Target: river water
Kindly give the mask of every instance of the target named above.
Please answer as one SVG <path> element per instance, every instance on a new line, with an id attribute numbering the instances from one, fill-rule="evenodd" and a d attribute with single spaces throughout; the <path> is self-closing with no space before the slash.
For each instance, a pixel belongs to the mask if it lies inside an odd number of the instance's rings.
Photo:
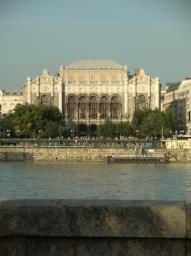
<path id="1" fill-rule="evenodd" d="M 52 163 L 45 164 L 41 163 L 4 162 L 0 162 L 0 199 L 88 199 L 111 199 L 164 200 L 191 200 L 191 168 L 189 163 L 176 163 L 156 165 L 157 164 L 118 164 L 96 163 L 62 163 L 58 164 Z"/>

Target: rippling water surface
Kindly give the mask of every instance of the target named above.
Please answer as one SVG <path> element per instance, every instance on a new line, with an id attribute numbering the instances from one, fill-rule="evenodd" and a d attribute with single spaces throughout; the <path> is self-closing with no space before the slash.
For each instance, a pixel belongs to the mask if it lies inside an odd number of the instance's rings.
<path id="1" fill-rule="evenodd" d="M 190 164 L 170 164 L 166 165 L 144 164 L 117 164 L 97 163 L 69 163 L 53 164 L 29 163 L 7 162 L 9 163 L 0 162 L 0 199 L 4 198 L 13 199 L 27 199 L 31 198 L 40 199 L 62 198 L 69 199 L 73 198 L 78 199 L 141 199 L 174 200 L 191 200 L 191 171 Z"/>

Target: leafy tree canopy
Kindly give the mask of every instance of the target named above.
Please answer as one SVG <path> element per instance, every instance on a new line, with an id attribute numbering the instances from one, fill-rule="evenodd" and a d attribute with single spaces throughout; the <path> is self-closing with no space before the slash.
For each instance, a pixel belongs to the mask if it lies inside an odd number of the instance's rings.
<path id="1" fill-rule="evenodd" d="M 163 131 L 163 135 L 167 137 L 168 136 L 172 134 L 176 129 L 176 124 L 175 115 L 170 109 L 166 109 L 168 110 L 162 112 L 158 109 L 150 110 L 152 109 L 147 109 L 143 110 L 136 110 L 133 117 L 131 125 L 132 125 L 133 133 L 134 135 L 142 137 L 152 136 L 153 137 L 160 137 Z"/>
<path id="2" fill-rule="evenodd" d="M 14 109 L 14 113 L 8 114 L 4 117 L 3 122 L 3 128 L 11 130 L 11 134 L 12 136 L 25 137 L 54 137 L 58 136 L 59 132 L 59 123 L 61 120 L 61 114 L 58 108 L 53 106 L 38 105 L 38 106 L 29 104 L 23 105 L 18 104 Z"/>
<path id="3" fill-rule="evenodd" d="M 104 124 L 99 125 L 96 132 L 99 137 L 115 137 L 124 136 L 126 137 L 130 135 L 131 133 L 131 127 L 129 123 L 127 122 L 117 123 L 113 123 L 107 120 Z"/>

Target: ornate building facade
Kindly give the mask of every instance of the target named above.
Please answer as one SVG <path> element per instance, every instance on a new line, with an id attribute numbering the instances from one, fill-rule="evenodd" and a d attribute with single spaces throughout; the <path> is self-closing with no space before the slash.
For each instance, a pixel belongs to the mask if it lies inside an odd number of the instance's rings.
<path id="1" fill-rule="evenodd" d="M 31 76 L 27 78 L 27 82 L 23 87 L 23 99 L 24 103 L 34 104 L 36 105 L 41 104 L 57 106 L 62 113 L 63 113 L 63 103 L 64 93 L 63 88 L 64 90 L 64 84 L 61 78 L 56 76 L 51 76 L 46 69 L 44 69 L 41 75 L 36 77 L 36 79 L 32 80 Z"/>
<path id="2" fill-rule="evenodd" d="M 191 78 L 186 78 L 180 82 L 172 84 L 167 84 L 167 85 L 164 97 L 163 107 L 164 109 L 171 108 L 175 114 L 176 118 L 177 126 L 177 133 L 182 133 L 186 134 L 191 135 Z"/>
<path id="3" fill-rule="evenodd" d="M 29 77 L 26 84 L 23 87 L 24 102 L 35 104 L 50 104 L 58 107 L 62 113 L 65 120 L 67 121 L 71 120 L 77 122 L 89 124 L 100 124 L 106 120 L 110 120 L 115 122 L 128 121 L 132 119 L 135 109 L 152 108 L 150 109 L 160 108 L 160 84 L 159 77 L 152 78 L 146 75 L 143 69 L 136 69 L 133 76 L 129 75 L 127 66 L 122 66 L 111 60 L 80 60 L 82 61 L 77 61 L 67 66 L 61 66 L 58 73 L 58 76 L 50 76 L 47 70 L 44 70 L 42 74 L 33 80 Z"/>

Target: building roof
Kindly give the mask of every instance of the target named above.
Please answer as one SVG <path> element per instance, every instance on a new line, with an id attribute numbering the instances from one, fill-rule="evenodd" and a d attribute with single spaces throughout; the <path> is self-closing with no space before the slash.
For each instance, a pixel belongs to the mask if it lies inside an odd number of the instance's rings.
<path id="1" fill-rule="evenodd" d="M 22 96 L 23 95 L 22 91 L 18 91 L 6 90 L 2 90 L 3 94 L 4 95 L 14 96 L 12 95 Z"/>
<path id="2" fill-rule="evenodd" d="M 177 90 L 180 84 L 180 82 L 176 82 L 178 83 L 167 83 L 166 86 L 168 87 L 166 91 L 167 93 L 170 92 Z"/>
<path id="3" fill-rule="evenodd" d="M 70 65 L 66 66 L 66 69 L 99 69 L 121 69 L 122 67 L 121 65 L 116 62 L 113 61 L 108 59 L 90 59 L 88 60 L 79 60 L 72 63 Z"/>

